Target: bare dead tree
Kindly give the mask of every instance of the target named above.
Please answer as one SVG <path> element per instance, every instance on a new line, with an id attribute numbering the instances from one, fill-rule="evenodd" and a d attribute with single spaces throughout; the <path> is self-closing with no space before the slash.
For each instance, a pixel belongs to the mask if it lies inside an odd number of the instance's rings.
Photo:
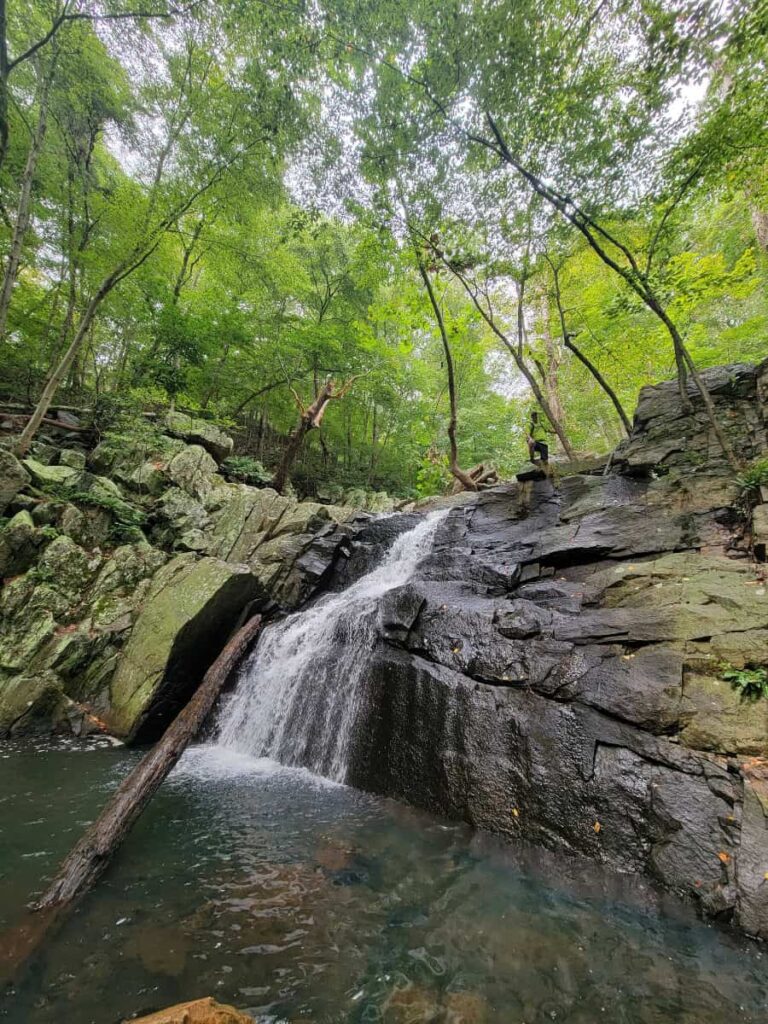
<path id="1" fill-rule="evenodd" d="M 288 483 L 291 470 L 307 435 L 313 430 L 320 428 L 324 416 L 331 402 L 343 398 L 350 390 L 360 375 L 354 375 L 338 388 L 331 378 L 326 381 L 310 404 L 305 406 L 301 398 L 292 386 L 290 389 L 300 412 L 298 423 L 292 432 L 284 449 L 277 469 L 272 480 L 272 486 L 278 493 L 282 493 Z"/>

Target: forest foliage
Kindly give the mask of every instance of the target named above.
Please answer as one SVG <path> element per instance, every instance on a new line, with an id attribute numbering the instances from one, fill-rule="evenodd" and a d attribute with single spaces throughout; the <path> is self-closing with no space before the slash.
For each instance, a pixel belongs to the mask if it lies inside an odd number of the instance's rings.
<path id="1" fill-rule="evenodd" d="M 559 0 L 306 2 L 110 0 L 0 0 L 0 396 L 6 409 L 57 403 L 91 410 L 102 430 L 151 410 L 175 407 L 211 418 L 236 433 L 236 457 L 257 459 L 310 495 L 329 487 L 360 487 L 403 495 L 441 491 L 450 483 L 449 466 L 493 465 L 506 476 L 525 461 L 525 424 L 535 401 L 544 406 L 564 453 L 605 452 L 622 439 L 641 386 L 708 365 L 765 358 L 768 333 L 768 4 L 763 0 L 593 0 Z"/>

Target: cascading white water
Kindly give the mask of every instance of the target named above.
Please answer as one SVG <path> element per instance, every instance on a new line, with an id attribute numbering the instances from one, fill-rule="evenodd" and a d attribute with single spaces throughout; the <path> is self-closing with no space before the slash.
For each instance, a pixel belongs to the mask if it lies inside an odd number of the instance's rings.
<path id="1" fill-rule="evenodd" d="M 413 529 L 397 537 L 381 564 L 341 593 L 326 596 L 306 611 L 299 612 L 266 630 L 219 719 L 218 744 L 256 757 L 268 757 L 285 764 L 302 766 L 340 782 L 345 779 L 349 749 L 362 701 L 363 680 L 377 636 L 378 603 L 385 593 L 406 583 L 425 554 L 430 550 L 435 533 L 447 510 L 430 514 Z"/>

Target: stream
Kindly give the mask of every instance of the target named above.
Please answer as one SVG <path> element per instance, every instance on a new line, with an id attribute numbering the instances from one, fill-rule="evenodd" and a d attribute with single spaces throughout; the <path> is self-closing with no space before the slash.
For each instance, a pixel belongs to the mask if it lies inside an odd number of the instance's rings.
<path id="1" fill-rule="evenodd" d="M 252 1013 L 256 1021 L 324 1024 L 439 1021 L 448 1024 L 596 1024 L 714 1024 L 768 1021 L 768 975 L 763 947 L 697 919 L 693 909 L 636 876 L 616 875 L 583 860 L 557 856 L 501 840 L 291 768 L 208 745 L 189 750 L 132 831 L 108 872 L 0 1009 L 0 1021 L 16 1024 L 106 1024 L 207 993 Z M 137 757 L 139 752 L 72 744 L 57 747 L 7 746 L 0 752 L 0 928 L 10 925 Z"/>

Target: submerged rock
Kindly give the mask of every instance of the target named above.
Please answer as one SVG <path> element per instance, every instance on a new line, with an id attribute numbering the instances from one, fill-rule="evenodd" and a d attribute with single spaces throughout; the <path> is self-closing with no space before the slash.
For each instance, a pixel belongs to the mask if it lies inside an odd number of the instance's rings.
<path id="1" fill-rule="evenodd" d="M 181 1003 L 141 1018 L 132 1018 L 132 1024 L 253 1024 L 253 1019 L 231 1006 L 216 1002 L 211 996 L 188 1002 Z"/>

